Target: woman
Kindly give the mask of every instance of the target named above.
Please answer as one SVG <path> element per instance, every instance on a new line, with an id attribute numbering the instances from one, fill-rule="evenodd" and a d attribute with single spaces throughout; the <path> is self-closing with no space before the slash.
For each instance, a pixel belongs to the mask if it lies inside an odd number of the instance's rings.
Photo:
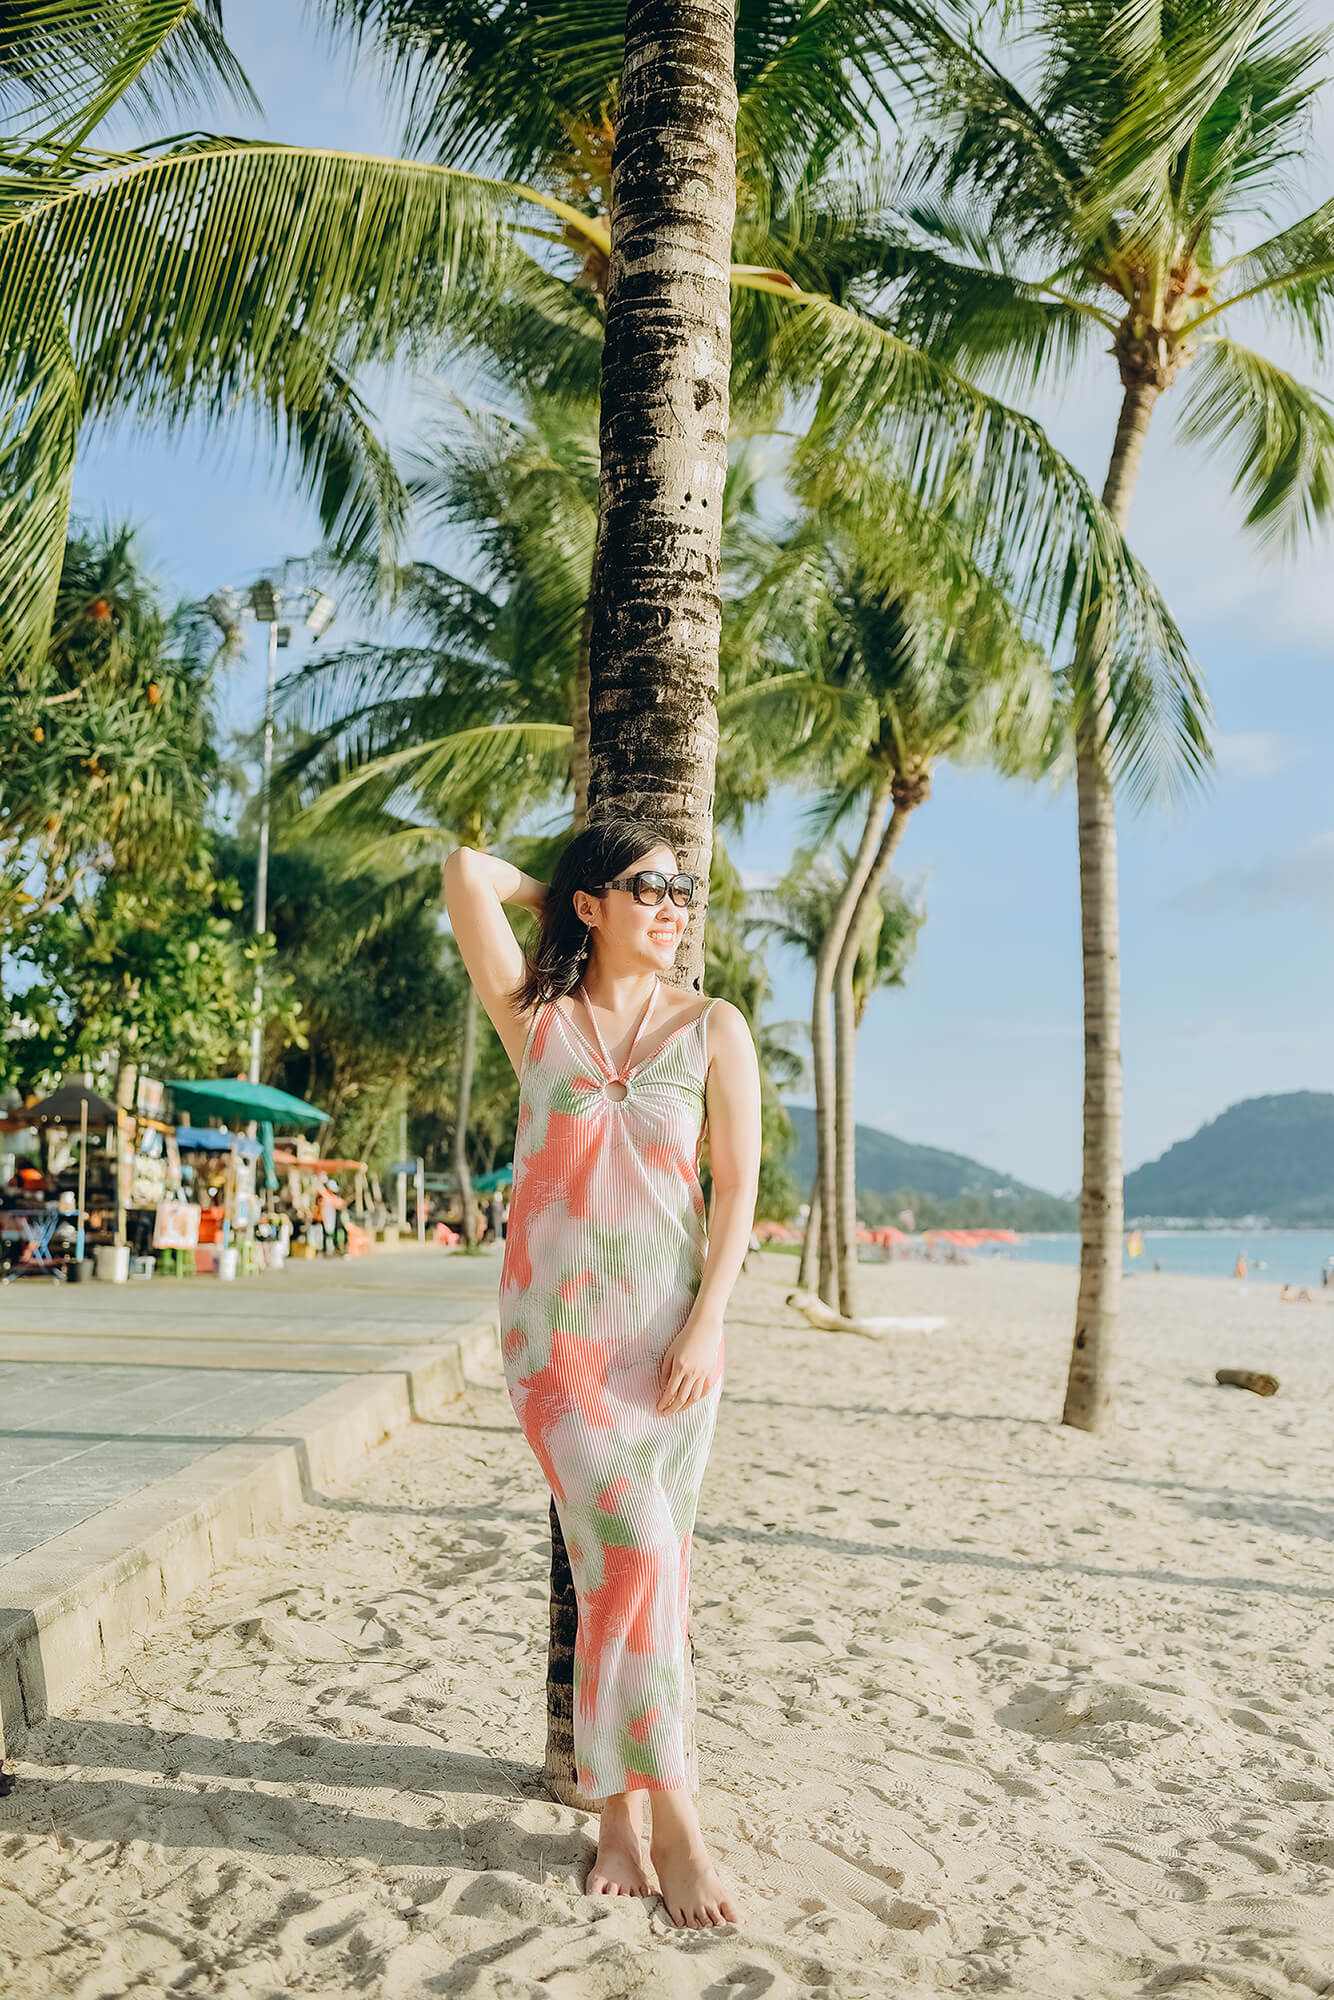
<path id="1" fill-rule="evenodd" d="M 652 1794 L 651 1857 L 665 1905 L 677 1925 L 702 1928 L 743 1919 L 707 1853 L 693 1801 L 697 1781 L 686 1746 L 684 1706 L 690 1546 L 700 1485 L 714 1429 L 723 1371 L 722 1317 L 750 1240 L 760 1152 L 759 1068 L 745 1019 L 734 1007 L 667 984 L 696 888 L 660 831 L 635 818 L 603 818 L 570 841 L 547 888 L 500 859 L 460 848 L 444 866 L 448 913 L 467 971 L 521 1079 L 514 1182 L 500 1293 L 502 1348 L 511 1401 L 554 1494 L 578 1599 L 574 1725 L 577 1784 L 601 1803 L 599 1841 L 587 1893 L 653 1895 L 642 1847 L 643 1794 Z M 527 965 L 502 907 L 509 903 L 537 911 L 542 925 L 534 964 Z M 707 1107 L 714 1195 L 707 1238 L 697 1162 Z"/>

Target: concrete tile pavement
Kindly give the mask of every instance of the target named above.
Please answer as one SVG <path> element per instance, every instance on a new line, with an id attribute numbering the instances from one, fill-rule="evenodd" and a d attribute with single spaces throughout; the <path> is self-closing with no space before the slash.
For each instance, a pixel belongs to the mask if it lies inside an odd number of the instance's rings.
<path id="1" fill-rule="evenodd" d="M 0 1747 L 132 1643 L 136 1632 L 226 1559 L 239 1536 L 276 1526 L 312 1484 L 336 1484 L 341 1469 L 421 1411 L 461 1394 L 468 1361 L 494 1346 L 499 1253 L 455 1258 L 433 1246 L 364 1259 L 302 1262 L 227 1285 L 210 1278 L 60 1288 L 30 1282 L 0 1289 Z"/>

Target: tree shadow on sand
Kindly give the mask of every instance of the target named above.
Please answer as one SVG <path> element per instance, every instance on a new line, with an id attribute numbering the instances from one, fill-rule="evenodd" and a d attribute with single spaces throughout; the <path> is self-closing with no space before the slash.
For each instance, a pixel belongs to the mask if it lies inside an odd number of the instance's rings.
<path id="1" fill-rule="evenodd" d="M 102 1841 L 137 1836 L 169 1849 L 226 1849 L 268 1856 L 283 1854 L 428 1869 L 508 1870 L 538 1882 L 557 1879 L 578 1890 L 593 1847 L 589 1835 L 549 1798 L 538 1766 L 437 1747 L 347 1740 L 291 1731 L 271 1741 L 158 1730 L 131 1721 L 57 1718 L 34 1733 L 25 1747 L 24 1783 L 5 1810 L 5 1831 L 45 1837 L 54 1823 L 64 1840 Z M 422 1824 L 348 1809 L 347 1795 L 364 1788 L 411 1800 Z M 516 1821 L 513 1807 L 544 1802 L 554 1819 L 550 1831 L 533 1831 Z M 125 1778 L 84 1775 L 106 1769 L 152 1772 L 165 1782 L 137 1784 Z M 34 1762 L 72 1766 L 68 1777 L 46 1778 L 31 1769 Z M 499 1810 L 470 1818 L 470 1799 L 491 1801 Z M 277 1784 L 294 1788 L 284 1793 L 259 1788 Z M 309 1796 L 311 1789 L 340 1796 Z"/>

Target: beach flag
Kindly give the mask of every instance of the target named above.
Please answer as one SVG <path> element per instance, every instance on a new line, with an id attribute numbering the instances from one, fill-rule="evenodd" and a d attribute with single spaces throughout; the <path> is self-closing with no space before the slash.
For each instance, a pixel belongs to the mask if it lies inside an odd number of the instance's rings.
<path id="1" fill-rule="evenodd" d="M 1143 1242 L 1141 1232 L 1137 1229 L 1130 1232 L 1126 1242 L 1126 1254 L 1132 1258 L 1137 1257 L 1143 1254 Z"/>

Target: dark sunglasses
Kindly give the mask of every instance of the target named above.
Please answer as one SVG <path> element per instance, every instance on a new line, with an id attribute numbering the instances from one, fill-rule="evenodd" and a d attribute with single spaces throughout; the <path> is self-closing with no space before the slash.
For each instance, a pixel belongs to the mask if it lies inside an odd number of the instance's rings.
<path id="1" fill-rule="evenodd" d="M 696 877 L 687 873 L 677 873 L 670 877 L 659 871 L 645 870 L 626 877 L 617 878 L 602 885 L 604 889 L 620 889 L 630 891 L 638 903 L 654 906 L 659 905 L 668 894 L 675 906 L 684 907 L 693 903 L 696 887 Z"/>

